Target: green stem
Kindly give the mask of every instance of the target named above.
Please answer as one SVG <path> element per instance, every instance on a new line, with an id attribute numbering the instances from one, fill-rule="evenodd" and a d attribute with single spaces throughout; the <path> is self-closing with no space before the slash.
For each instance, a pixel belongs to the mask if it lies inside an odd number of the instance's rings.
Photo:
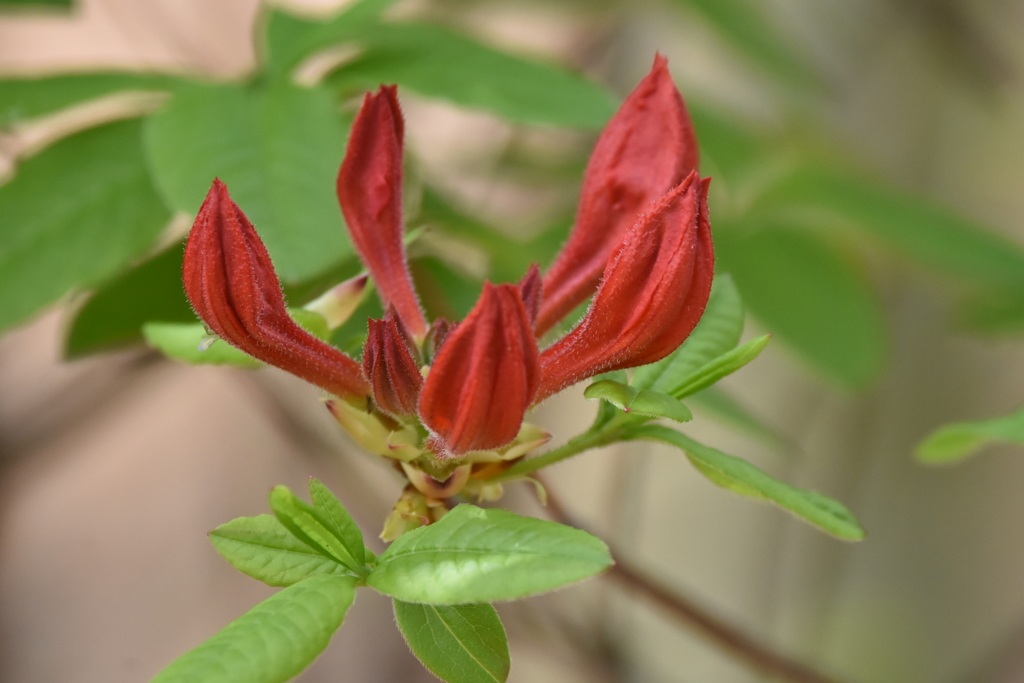
<path id="1" fill-rule="evenodd" d="M 629 439 L 626 428 L 630 420 L 626 415 L 614 417 L 611 421 L 597 427 L 592 427 L 560 447 L 533 458 L 520 461 L 501 474 L 487 481 L 495 483 L 518 479 L 590 449 L 604 446 Z"/>

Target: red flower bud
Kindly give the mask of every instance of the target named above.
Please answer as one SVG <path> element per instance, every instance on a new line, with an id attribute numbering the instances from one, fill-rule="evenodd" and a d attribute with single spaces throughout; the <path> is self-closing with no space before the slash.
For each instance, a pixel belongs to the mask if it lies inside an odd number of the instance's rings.
<path id="1" fill-rule="evenodd" d="M 528 315 L 518 288 L 512 284 L 496 285 L 485 283 L 480 299 L 466 318 L 448 334 L 428 374 L 420 396 L 419 411 L 422 422 L 434 435 L 435 450 L 442 457 L 459 456 L 469 451 L 499 448 L 513 441 L 519 432 L 526 409 L 532 404 L 540 382 L 540 369 L 537 347 Z"/>
<path id="2" fill-rule="evenodd" d="M 386 305 L 393 304 L 403 322 L 417 339 L 422 339 L 428 328 L 414 291 L 406 260 L 403 239 L 401 192 L 402 188 L 402 152 L 404 125 L 395 86 L 382 86 L 375 95 L 367 94 L 351 130 L 347 152 L 337 179 L 337 194 L 354 245 L 373 278 Z"/>
<path id="3" fill-rule="evenodd" d="M 183 281 L 187 296 L 196 313 L 214 333 L 229 343 L 254 357 L 298 376 L 339 396 L 365 395 L 369 388 L 356 361 L 308 333 L 293 321 L 287 312 L 279 281 L 273 270 L 269 255 L 250 222 L 229 196 L 227 188 L 220 180 L 215 180 L 198 214 L 188 239 L 184 254 Z"/>
<path id="4" fill-rule="evenodd" d="M 401 324 L 391 308 L 384 320 L 370 319 L 367 340 L 363 351 L 362 368 L 372 387 L 375 401 L 384 412 L 397 417 L 405 417 L 415 415 L 420 391 L 423 381 L 418 365 L 401 329 Z"/>
<path id="5" fill-rule="evenodd" d="M 603 130 L 586 168 L 575 226 L 570 238 L 543 280 L 544 299 L 536 326 L 537 336 L 541 335 L 594 292 L 614 248 L 625 232 L 650 205 L 679 183 L 698 166 L 698 147 L 692 124 L 681 96 L 673 83 L 664 57 L 657 54 L 651 72 L 631 93 Z"/>
<path id="6" fill-rule="evenodd" d="M 525 306 L 529 316 L 531 323 L 535 323 L 539 312 L 542 298 L 542 280 L 539 268 L 535 263 L 530 265 L 529 269 L 518 284 L 519 289 Z"/>
<path id="7" fill-rule="evenodd" d="M 537 397 L 538 401 L 578 381 L 602 372 L 653 363 L 674 351 L 688 336 L 703 313 L 710 291 L 713 274 L 714 256 L 706 202 L 709 180 L 701 180 L 694 171 L 681 184 L 666 195 L 624 235 L 605 271 L 604 278 L 584 319 L 564 337 L 545 350 L 540 356 L 543 378 Z"/>

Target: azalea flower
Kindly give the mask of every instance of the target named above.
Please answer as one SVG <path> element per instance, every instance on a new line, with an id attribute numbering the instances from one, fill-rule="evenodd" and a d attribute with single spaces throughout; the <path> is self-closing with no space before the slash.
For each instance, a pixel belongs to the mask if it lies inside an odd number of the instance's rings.
<path id="1" fill-rule="evenodd" d="M 403 517 L 430 522 L 438 501 L 476 484 L 476 494 L 489 497 L 485 478 L 550 439 L 550 435 L 523 421 L 527 411 L 560 390 L 599 373 L 649 364 L 666 357 L 686 339 L 703 313 L 710 291 L 714 260 L 707 206 L 708 180 L 698 177 L 698 146 L 683 100 L 671 80 L 664 57 L 658 56 L 650 73 L 629 96 L 601 133 L 585 172 L 575 226 L 558 258 L 544 276 L 534 264 L 519 283 L 484 284 L 479 300 L 463 321 L 427 320 L 415 292 L 404 249 L 401 191 L 404 126 L 395 85 L 364 97 L 337 180 L 337 194 L 354 245 L 386 306 L 385 319 L 370 321 L 361 363 L 307 332 L 290 318 L 272 262 L 256 231 L 217 179 L 197 215 L 186 246 L 183 274 L 185 291 L 197 314 L 214 334 L 254 357 L 298 376 L 332 394 L 327 405 L 344 428 L 365 448 L 398 461 L 412 485 L 400 503 Z M 571 331 L 541 350 L 538 341 L 575 307 L 592 297 L 591 307 Z"/>

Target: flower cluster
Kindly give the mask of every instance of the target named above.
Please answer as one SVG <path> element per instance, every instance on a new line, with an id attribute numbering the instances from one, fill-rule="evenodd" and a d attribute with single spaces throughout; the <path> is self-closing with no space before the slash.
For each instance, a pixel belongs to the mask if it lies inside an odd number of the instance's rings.
<path id="1" fill-rule="evenodd" d="M 361 363 L 305 331 L 290 318 L 268 253 L 251 224 L 217 179 L 200 209 L 186 246 L 183 274 L 185 290 L 196 313 L 216 335 L 255 358 L 288 371 L 330 392 L 328 407 L 342 426 L 366 449 L 397 461 L 411 483 L 393 514 L 387 537 L 443 514 L 439 501 L 465 490 L 486 498 L 501 494 L 486 481 L 551 437 L 523 420 L 526 412 L 554 393 L 595 374 L 653 363 L 675 350 L 691 332 L 703 312 L 710 292 L 714 261 L 707 207 L 708 179 L 699 178 L 697 142 L 683 100 L 671 80 L 664 57 L 658 56 L 649 75 L 638 85 L 604 129 L 586 168 L 575 227 L 559 256 L 544 276 L 534 264 L 518 284 L 485 284 L 479 299 L 464 321 L 427 320 L 417 300 L 404 249 L 401 191 L 404 124 L 394 85 L 364 97 L 337 180 L 337 193 L 352 241 L 385 305 L 385 318 L 370 321 Z M 580 323 L 542 350 L 537 341 L 571 311 L 592 296 L 592 303 Z"/>

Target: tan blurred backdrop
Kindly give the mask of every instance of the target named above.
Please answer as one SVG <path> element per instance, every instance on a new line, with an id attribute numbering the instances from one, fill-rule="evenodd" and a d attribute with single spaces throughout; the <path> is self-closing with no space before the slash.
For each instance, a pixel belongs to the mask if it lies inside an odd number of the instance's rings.
<path id="1" fill-rule="evenodd" d="M 876 274 L 894 331 L 891 367 L 877 387 L 861 397 L 845 394 L 820 382 L 778 344 L 728 383 L 747 405 L 797 445 L 793 455 L 778 455 L 700 419 L 691 432 L 793 483 L 820 490 L 845 502 L 868 528 L 868 540 L 854 547 L 826 537 L 786 515 L 711 487 L 677 454 L 645 446 L 584 456 L 555 468 L 549 481 L 575 515 L 642 561 L 666 581 L 760 639 L 852 682 L 1024 682 L 1024 461 L 1018 448 L 994 449 L 955 468 L 927 469 L 911 460 L 913 444 L 941 421 L 997 416 L 1024 401 L 1024 345 L 1012 340 L 992 342 L 949 333 L 940 286 L 918 274 L 881 263 Z M 398 481 L 339 434 L 312 388 L 270 369 L 253 373 L 178 366 L 138 351 L 64 364 L 59 359 L 64 312 L 58 308 L 0 339 L 0 680 L 16 683 L 142 682 L 272 591 L 231 569 L 211 548 L 205 532 L 231 518 L 265 512 L 267 491 L 277 483 L 301 488 L 309 474 L 325 479 L 372 537 L 399 492 Z M 837 94 L 820 114 L 831 131 L 904 186 L 928 193 L 1024 242 L 1024 4 L 1007 0 L 922 2 L 913 0 L 766 0 L 779 20 L 819 58 Z M 655 49 L 667 53 L 681 89 L 770 120 L 776 113 L 776 95 L 742 67 L 687 13 L 659 3 L 550 4 L 540 2 L 436 3 L 463 24 L 509 47 L 573 62 L 622 93 L 643 74 Z M 257 0 L 82 0 L 72 16 L 0 15 L 0 71 L 26 73 L 115 66 L 239 77 L 255 63 L 250 41 Z M 633 602 L 603 578 L 503 608 L 513 655 L 512 681 L 640 681 L 737 683 L 760 680 L 642 601 Z M 457 172 L 459 155 L 495 156 L 506 127 L 493 118 L 411 98 L 406 104 L 411 146 L 425 165 L 482 214 L 519 216 L 509 226 L 526 228 L 546 198 Z M 432 681 L 404 648 L 387 601 L 364 590 L 326 653 L 299 681 Z M 545 405 L 539 421 L 563 439 L 584 425 L 593 407 L 571 392 Z M 525 490 L 508 494 L 520 510 L 542 515 Z M 304 1 L 306 10 L 329 10 L 333 3 Z M 429 12 L 428 2 L 413 2 L 401 11 Z"/>

